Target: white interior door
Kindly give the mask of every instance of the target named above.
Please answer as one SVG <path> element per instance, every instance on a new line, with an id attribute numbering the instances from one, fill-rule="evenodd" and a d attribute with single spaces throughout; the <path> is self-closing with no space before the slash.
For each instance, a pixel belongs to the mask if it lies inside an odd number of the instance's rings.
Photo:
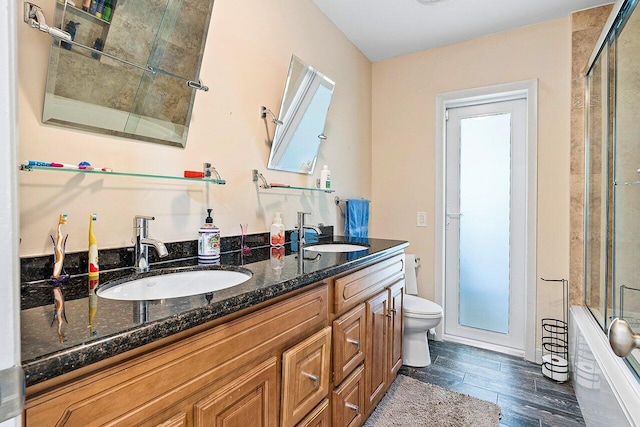
<path id="1" fill-rule="evenodd" d="M 446 139 L 445 228 L 445 339 L 463 342 L 472 341 L 483 346 L 518 354 L 524 354 L 526 238 L 526 128 L 527 106 L 526 98 L 447 109 Z"/>

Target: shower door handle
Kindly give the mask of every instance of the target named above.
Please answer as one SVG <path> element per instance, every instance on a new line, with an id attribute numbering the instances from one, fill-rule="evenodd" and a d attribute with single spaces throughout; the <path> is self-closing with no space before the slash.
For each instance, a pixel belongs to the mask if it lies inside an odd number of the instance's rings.
<path id="1" fill-rule="evenodd" d="M 615 354 L 620 357 L 626 357 L 635 349 L 640 348 L 640 334 L 635 334 L 627 322 L 616 317 L 611 324 L 608 331 L 608 334 L 610 345 Z"/>

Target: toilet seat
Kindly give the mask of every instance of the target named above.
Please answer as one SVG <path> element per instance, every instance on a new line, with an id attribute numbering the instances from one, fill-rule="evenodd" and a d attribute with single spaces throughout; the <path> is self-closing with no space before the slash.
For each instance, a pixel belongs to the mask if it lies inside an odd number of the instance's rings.
<path id="1" fill-rule="evenodd" d="M 404 294 L 403 310 L 405 317 L 422 318 L 441 318 L 443 314 L 443 310 L 441 306 L 429 300 L 412 295 Z"/>

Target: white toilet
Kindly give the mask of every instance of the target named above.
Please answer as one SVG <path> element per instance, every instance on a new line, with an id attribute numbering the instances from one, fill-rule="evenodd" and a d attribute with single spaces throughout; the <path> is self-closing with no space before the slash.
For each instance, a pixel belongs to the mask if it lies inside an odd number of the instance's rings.
<path id="1" fill-rule="evenodd" d="M 443 310 L 441 306 L 429 300 L 417 296 L 418 293 L 416 275 L 416 259 L 414 254 L 405 254 L 406 265 L 405 278 L 406 283 L 405 288 L 405 294 L 403 297 L 403 313 L 404 325 L 403 348 L 403 364 L 408 366 L 417 367 L 424 367 L 431 364 L 427 335 L 428 331 L 434 328 L 441 322 L 443 315 Z"/>

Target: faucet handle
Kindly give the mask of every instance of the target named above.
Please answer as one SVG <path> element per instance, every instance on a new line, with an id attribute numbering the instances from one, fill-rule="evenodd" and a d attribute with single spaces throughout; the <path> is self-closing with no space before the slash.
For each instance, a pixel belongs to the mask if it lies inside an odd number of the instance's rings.
<path id="1" fill-rule="evenodd" d="M 147 225 L 147 221 L 151 220 L 155 220 L 155 216 L 136 215 L 133 220 L 133 227 L 136 228 L 146 227 Z"/>

